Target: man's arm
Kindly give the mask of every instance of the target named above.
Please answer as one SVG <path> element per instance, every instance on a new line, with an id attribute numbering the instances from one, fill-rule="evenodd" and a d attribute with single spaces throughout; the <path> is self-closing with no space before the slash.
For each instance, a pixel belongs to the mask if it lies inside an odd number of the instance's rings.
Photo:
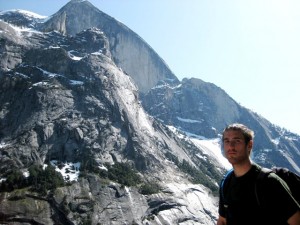
<path id="1" fill-rule="evenodd" d="M 300 212 L 299 210 L 289 218 L 287 222 L 288 222 L 289 225 L 300 225 Z M 218 222 L 217 225 L 219 225 Z"/>
<path id="2" fill-rule="evenodd" d="M 217 225 L 226 225 L 227 224 L 226 220 L 227 219 L 221 216 L 219 216 L 217 223 Z M 300 224 L 295 223 L 297 224 L 295 225 L 300 225 Z M 289 225 L 293 225 L 295 224 L 291 224 Z"/>

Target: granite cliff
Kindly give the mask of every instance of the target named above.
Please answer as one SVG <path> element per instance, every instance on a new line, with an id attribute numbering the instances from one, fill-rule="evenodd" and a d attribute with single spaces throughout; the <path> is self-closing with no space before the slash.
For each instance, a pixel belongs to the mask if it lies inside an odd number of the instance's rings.
<path id="1" fill-rule="evenodd" d="M 222 156 L 220 145 L 220 135 L 225 125 L 234 122 L 248 123 L 256 131 L 256 143 L 253 153 L 253 159 L 265 166 L 279 165 L 300 172 L 300 137 L 278 126 L 239 104 L 218 87 L 198 79 L 185 79 L 180 82 L 154 50 L 129 28 L 97 9 L 88 1 L 72 0 L 51 17 L 46 18 L 23 11 L 7 11 L 0 14 L 0 179 L 1 183 L 0 202 L 0 223 L 15 224 L 145 224 L 149 225 L 164 224 L 215 224 L 217 216 L 218 184 L 225 171 L 229 166 Z"/>

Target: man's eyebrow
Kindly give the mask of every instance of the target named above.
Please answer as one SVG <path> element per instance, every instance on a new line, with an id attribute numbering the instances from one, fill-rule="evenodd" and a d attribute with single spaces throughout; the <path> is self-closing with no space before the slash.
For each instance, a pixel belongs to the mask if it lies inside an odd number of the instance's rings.
<path id="1" fill-rule="evenodd" d="M 231 139 L 238 140 L 243 140 L 243 138 L 241 137 L 234 137 Z M 223 140 L 228 140 L 230 139 L 225 137 Z"/>

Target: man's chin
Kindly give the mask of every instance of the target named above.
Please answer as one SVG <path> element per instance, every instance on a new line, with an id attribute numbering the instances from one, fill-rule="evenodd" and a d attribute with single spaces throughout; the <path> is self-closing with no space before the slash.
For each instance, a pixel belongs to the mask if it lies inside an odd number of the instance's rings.
<path id="1" fill-rule="evenodd" d="M 235 157 L 229 156 L 228 158 L 227 156 L 227 161 L 228 159 L 229 163 L 234 164 L 238 162 L 238 161 Z"/>

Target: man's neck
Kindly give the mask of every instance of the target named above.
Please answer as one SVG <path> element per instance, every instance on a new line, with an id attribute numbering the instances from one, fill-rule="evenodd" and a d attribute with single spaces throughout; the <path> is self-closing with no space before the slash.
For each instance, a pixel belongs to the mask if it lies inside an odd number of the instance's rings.
<path id="1" fill-rule="evenodd" d="M 241 164 L 234 164 L 233 167 L 235 176 L 238 177 L 243 176 L 245 174 L 251 169 L 252 165 L 251 161 L 249 161 L 251 160 L 247 161 Z"/>

